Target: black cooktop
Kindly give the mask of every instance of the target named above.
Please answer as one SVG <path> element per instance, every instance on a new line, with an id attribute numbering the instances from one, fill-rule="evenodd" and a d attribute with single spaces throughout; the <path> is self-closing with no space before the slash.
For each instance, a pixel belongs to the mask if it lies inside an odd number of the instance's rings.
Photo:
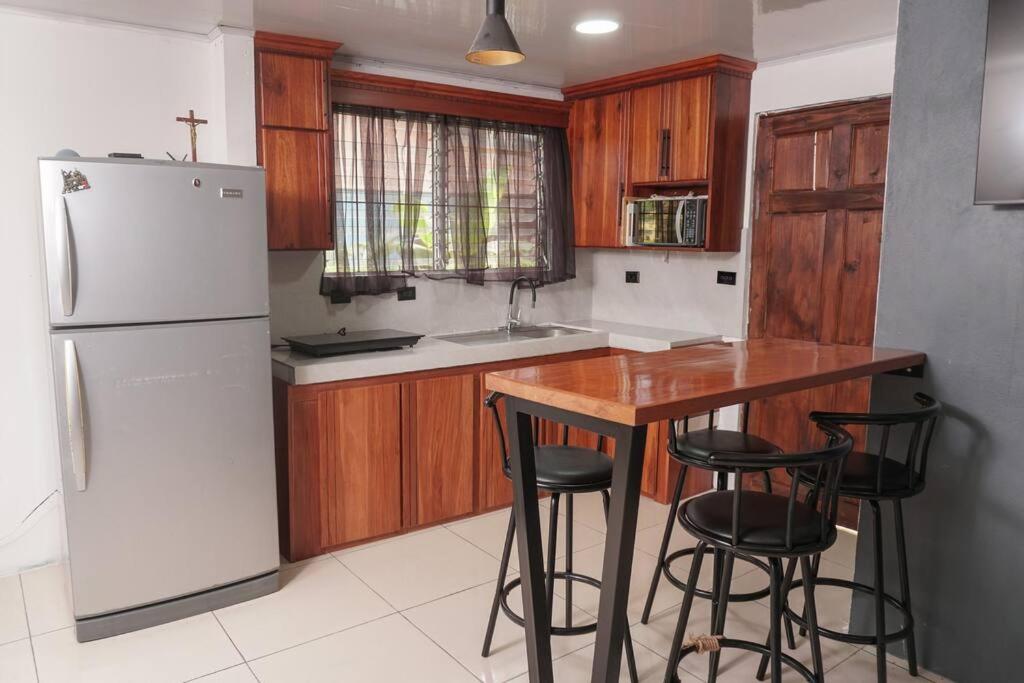
<path id="1" fill-rule="evenodd" d="M 284 339 L 294 351 L 317 357 L 322 357 L 363 352 L 389 350 L 414 346 L 424 335 L 389 329 L 354 331 L 347 331 L 343 328 L 339 332 L 295 337 Z"/>

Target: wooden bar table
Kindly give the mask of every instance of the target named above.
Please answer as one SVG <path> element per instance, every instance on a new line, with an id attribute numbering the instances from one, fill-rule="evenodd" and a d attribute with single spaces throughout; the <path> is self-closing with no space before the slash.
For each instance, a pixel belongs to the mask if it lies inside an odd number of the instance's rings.
<path id="1" fill-rule="evenodd" d="M 605 548 L 592 683 L 618 681 L 622 650 L 647 424 L 791 392 L 882 373 L 919 376 L 926 358 L 922 352 L 775 339 L 757 339 L 729 344 L 711 344 L 652 353 L 604 357 L 488 373 L 485 387 L 504 394 L 510 444 L 514 501 L 530 678 L 533 683 L 553 682 L 550 640 L 550 619 L 546 601 L 531 416 L 535 416 L 602 434 L 615 440 L 611 500 Z"/>

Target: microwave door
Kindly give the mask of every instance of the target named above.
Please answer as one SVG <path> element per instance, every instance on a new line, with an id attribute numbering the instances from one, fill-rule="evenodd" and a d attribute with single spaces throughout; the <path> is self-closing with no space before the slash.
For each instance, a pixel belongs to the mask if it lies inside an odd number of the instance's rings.
<path id="1" fill-rule="evenodd" d="M 674 226 L 676 239 L 676 243 L 679 245 L 684 245 L 683 230 L 683 221 L 684 209 L 687 203 L 688 199 L 682 199 L 677 202 L 677 208 L 675 214 Z"/>

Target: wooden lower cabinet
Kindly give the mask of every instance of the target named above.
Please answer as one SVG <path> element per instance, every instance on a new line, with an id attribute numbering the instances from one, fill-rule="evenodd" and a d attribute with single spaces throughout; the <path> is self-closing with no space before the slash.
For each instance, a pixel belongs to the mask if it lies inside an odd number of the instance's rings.
<path id="1" fill-rule="evenodd" d="M 329 547 L 398 531 L 402 525 L 401 494 L 402 472 L 400 385 L 395 383 L 323 391 L 319 396 L 321 545 Z"/>
<path id="2" fill-rule="evenodd" d="M 430 524 L 468 514 L 474 511 L 474 486 L 477 390 L 477 376 L 472 373 L 418 380 L 403 385 L 403 414 L 408 416 L 405 427 L 409 432 L 404 450 L 407 471 L 405 501 L 407 526 Z"/>
<path id="3" fill-rule="evenodd" d="M 608 348 L 439 370 L 311 385 L 293 385 L 274 379 L 275 450 L 277 454 L 279 515 L 282 555 L 295 562 L 335 548 L 511 504 L 511 486 L 503 471 L 498 434 L 491 411 L 483 407 L 485 374 L 498 370 L 609 355 Z M 666 502 L 674 482 L 665 448 L 667 425 L 660 423 L 649 427 L 642 490 L 645 495 Z M 594 446 L 597 435 L 574 429 L 569 434 L 570 444 Z M 540 429 L 544 442 L 561 442 L 561 428 L 549 423 Z M 613 442 L 608 439 L 605 448 L 613 454 Z"/>

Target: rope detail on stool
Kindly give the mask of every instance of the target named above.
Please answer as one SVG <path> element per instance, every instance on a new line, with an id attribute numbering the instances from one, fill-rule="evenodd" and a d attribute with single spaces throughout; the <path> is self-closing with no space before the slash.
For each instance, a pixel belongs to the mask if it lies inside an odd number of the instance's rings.
<path id="1" fill-rule="evenodd" d="M 684 647 L 694 647 L 697 654 L 702 654 L 719 651 L 721 648 L 720 641 L 723 636 L 719 635 L 695 635 L 691 634 L 688 639 L 683 643 Z"/>

